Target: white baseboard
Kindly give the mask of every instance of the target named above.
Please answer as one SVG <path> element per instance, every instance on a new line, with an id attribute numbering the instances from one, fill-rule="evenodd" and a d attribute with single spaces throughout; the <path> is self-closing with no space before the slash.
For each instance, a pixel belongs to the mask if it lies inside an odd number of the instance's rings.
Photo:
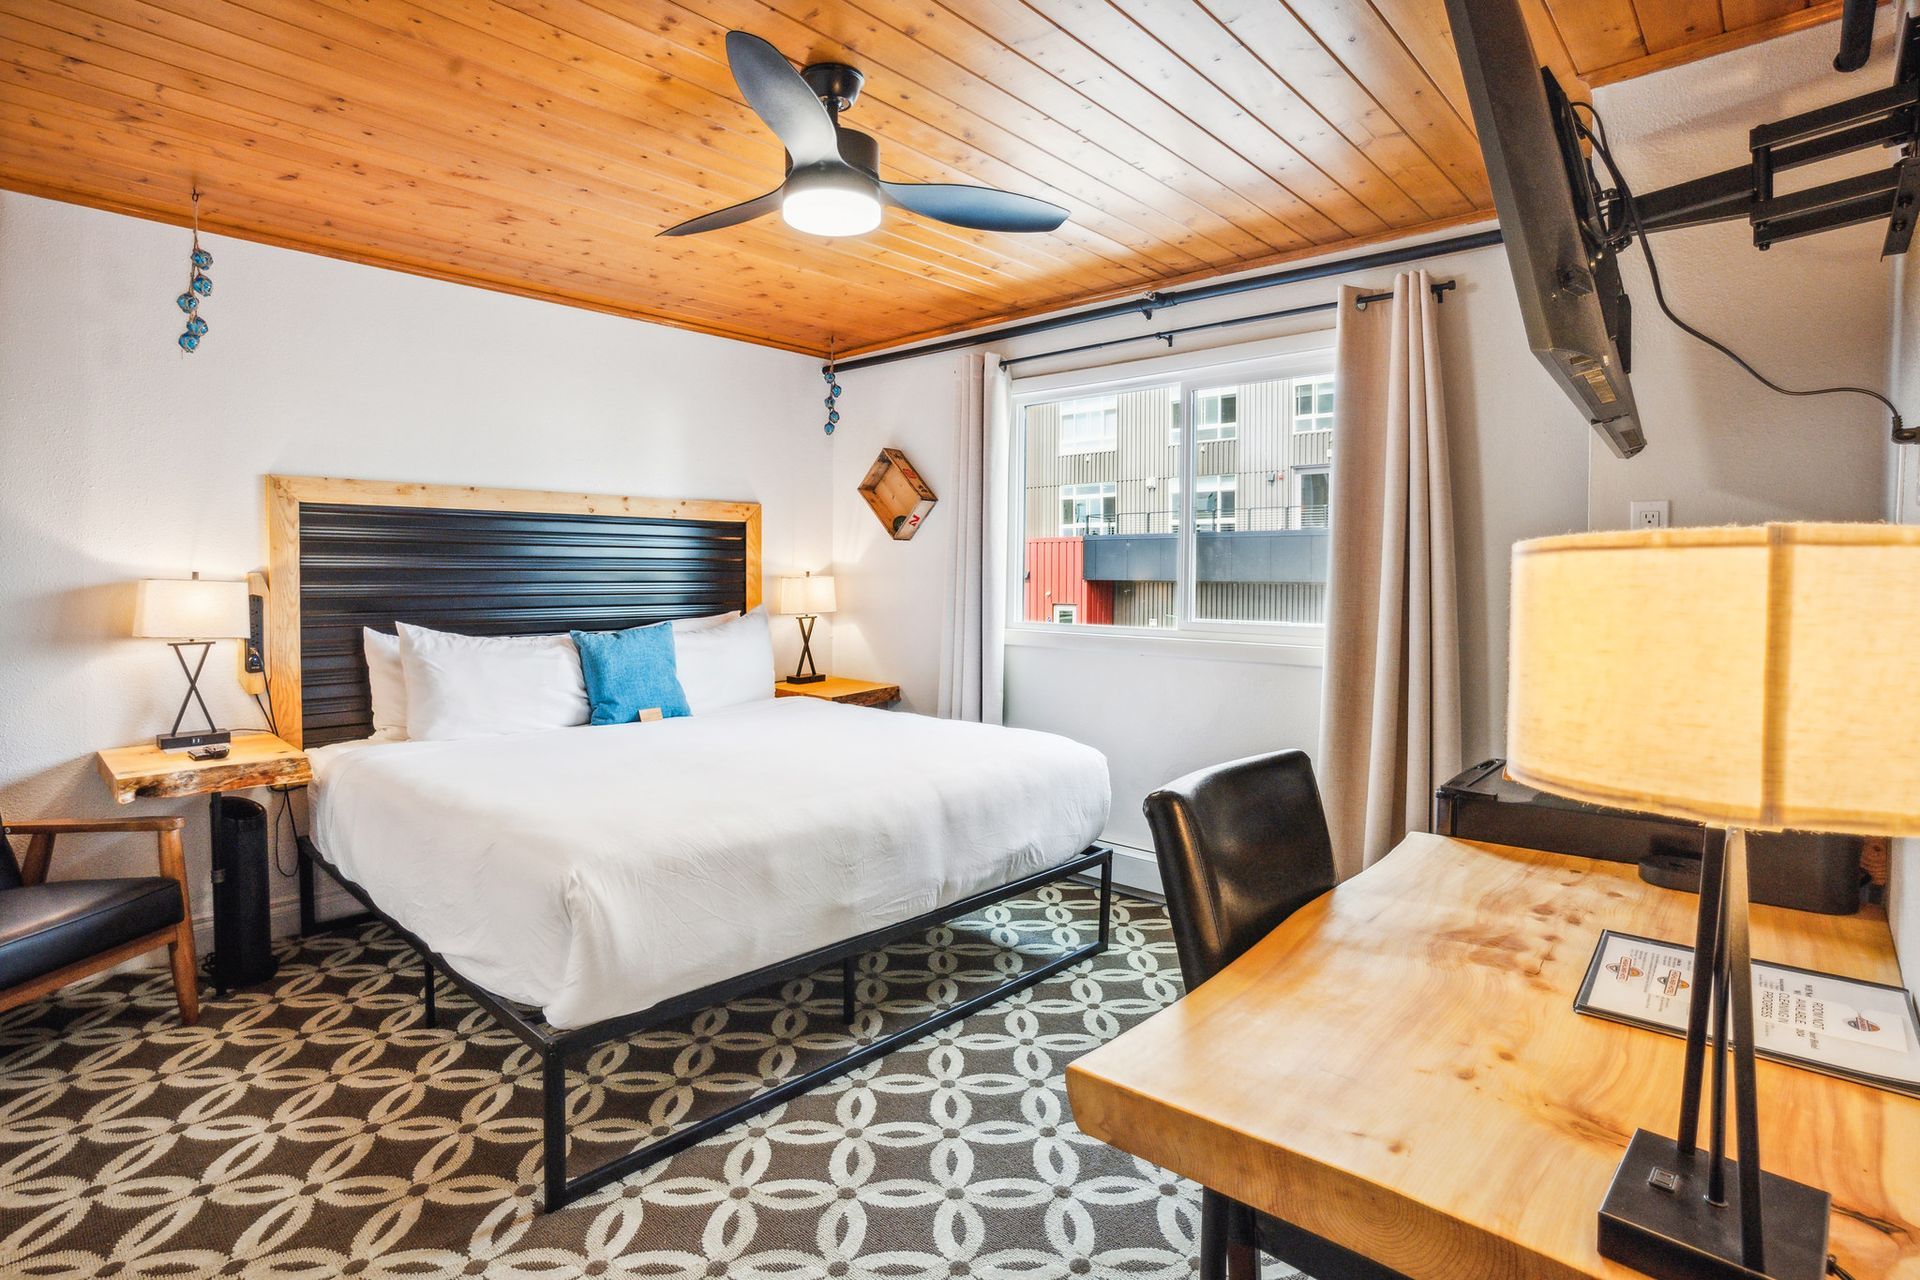
<path id="1" fill-rule="evenodd" d="M 1149 850 L 1142 850 L 1108 840 L 1107 844 L 1113 851 L 1113 877 L 1116 885 L 1152 894 L 1157 897 L 1164 897 L 1163 884 L 1155 855 Z"/>

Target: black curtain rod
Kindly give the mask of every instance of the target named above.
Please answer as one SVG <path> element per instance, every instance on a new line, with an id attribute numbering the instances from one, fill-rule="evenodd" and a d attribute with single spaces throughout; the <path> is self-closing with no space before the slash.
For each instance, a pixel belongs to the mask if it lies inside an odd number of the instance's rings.
<path id="1" fill-rule="evenodd" d="M 1278 270 L 1260 275 L 1166 291 L 1153 291 L 1136 300 L 1112 303 L 1078 312 L 957 336 L 920 346 L 887 351 L 822 367 L 844 373 L 923 356 L 951 352 L 1113 318 L 1137 315 L 1150 319 L 1156 311 L 1188 303 L 1426 259 L 1501 244 L 1501 232 L 1496 228 L 1418 245 L 1394 247 L 1356 256 Z"/>
<path id="2" fill-rule="evenodd" d="M 1203 323 L 1153 333 L 1139 334 L 1066 348 L 1002 359 L 999 367 L 1006 369 L 1022 363 L 1094 351 L 1130 343 L 1152 340 L 1164 341 L 1170 349 L 1176 337 L 1193 333 L 1334 310 L 1338 305 L 1336 300 Z M 1361 295 L 1355 300 L 1357 309 L 1363 310 L 1371 303 L 1392 300 L 1391 291 Z M 1430 288 L 1436 303 L 1442 301 L 1445 293 L 1457 287 L 1454 280 L 1434 282 Z"/>

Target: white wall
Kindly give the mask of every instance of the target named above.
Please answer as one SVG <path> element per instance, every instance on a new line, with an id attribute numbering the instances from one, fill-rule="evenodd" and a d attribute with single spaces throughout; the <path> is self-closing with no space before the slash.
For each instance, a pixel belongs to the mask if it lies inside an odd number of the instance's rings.
<path id="1" fill-rule="evenodd" d="M 815 361 L 736 342 L 220 238 L 205 240 L 215 257 L 206 344 L 192 357 L 175 349 L 188 236 L 178 229 L 0 191 L 0 277 L 7 287 L 0 334 L 0 805 L 10 816 L 102 814 L 114 810 L 90 763 L 96 748 L 136 741 L 169 724 L 184 682 L 163 644 L 128 638 L 133 580 L 149 576 L 236 578 L 265 562 L 261 477 L 274 472 L 762 501 L 767 575 L 830 563 L 829 442 L 818 427 Z M 76 838 L 60 847 L 55 868 L 63 878 L 150 868 L 151 851 L 137 842 Z M 233 680 L 233 648 L 222 644 L 209 662 L 208 699 L 223 725 L 262 723 Z M 199 916 L 206 915 L 204 805 L 142 800 L 137 811 L 186 813 Z M 790 626 L 775 626 L 783 662 L 797 650 Z"/>
<path id="2" fill-rule="evenodd" d="M 1649 443 L 1641 455 L 1623 463 L 1595 438 L 1589 516 L 1593 528 L 1626 527 L 1633 499 L 1669 499 L 1675 524 L 1749 523 L 1783 519 L 1874 520 L 1883 510 L 1883 452 L 1889 421 L 1880 406 L 1858 395 L 1789 399 L 1764 389 L 1722 356 L 1676 330 L 1658 311 L 1637 247 L 1626 257 L 1624 275 L 1634 303 L 1632 380 Z M 1866 225 L 1755 250 L 1745 221 L 1653 234 L 1653 247 L 1669 301 L 1678 315 L 1729 344 L 1769 376 L 1789 387 L 1850 383 L 1881 389 L 1886 385 L 1891 272 L 1878 258 L 1885 225 Z M 1828 25 L 1595 91 L 1595 99 L 1629 183 L 1640 192 L 1744 163 L 1752 125 L 1886 86 L 1892 75 L 1892 24 L 1884 21 L 1874 59 L 1849 77 L 1833 73 L 1834 28 Z M 1780 191 L 1887 162 L 1876 153 L 1781 177 Z"/>
<path id="3" fill-rule="evenodd" d="M 1466 679 L 1465 735 L 1471 760 L 1495 754 L 1504 738 L 1507 550 L 1518 539 L 1585 527 L 1588 427 L 1536 363 L 1528 359 L 1504 253 L 1497 248 L 1435 258 L 1427 269 L 1459 283 L 1441 309 L 1458 521 Z M 1261 751 L 1317 744 L 1320 672 L 1296 653 L 1270 653 L 1264 661 L 1211 646 L 1099 636 L 1089 627 L 1070 644 L 1016 644 L 1007 652 L 1008 714 L 1012 723 L 1065 733 L 1108 754 L 1116 795 L 1108 839 L 1138 848 L 1151 848 L 1139 804 L 1152 787 L 1199 766 Z M 944 354 L 848 373 L 833 466 L 836 573 L 848 584 L 836 622 L 836 661 L 842 673 L 900 680 L 908 706 L 927 711 L 935 706 L 944 611 L 950 593 L 951 515 L 938 509 L 912 542 L 892 543 L 853 490 L 881 446 L 903 447 L 938 493 L 951 488 L 957 386 L 968 358 Z M 1152 322 L 1124 318 L 1002 345 L 998 353 L 1009 356 L 1328 300 L 1342 283 L 1387 288 L 1392 270 L 1301 284 L 1160 312 Z M 1209 346 L 1224 346 L 1330 326 L 1330 313 L 1222 330 L 1207 336 Z M 1097 354 L 1104 364 L 1150 356 L 1165 348 L 1149 342 Z M 1077 362 L 1036 361 L 1024 370 L 1049 373 Z"/>

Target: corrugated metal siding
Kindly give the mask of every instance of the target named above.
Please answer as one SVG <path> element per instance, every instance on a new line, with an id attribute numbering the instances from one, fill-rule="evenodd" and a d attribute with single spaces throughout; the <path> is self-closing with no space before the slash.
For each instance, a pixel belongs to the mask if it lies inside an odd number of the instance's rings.
<path id="1" fill-rule="evenodd" d="M 1083 540 L 1076 537 L 1031 538 L 1026 543 L 1024 597 L 1024 616 L 1027 621 L 1051 622 L 1053 605 L 1070 604 L 1076 607 L 1080 624 L 1112 624 L 1114 612 L 1112 583 L 1088 583 L 1084 577 L 1084 557 Z"/>
<path id="2" fill-rule="evenodd" d="M 1195 604 L 1196 618 L 1207 621 L 1276 622 L 1299 624 L 1318 624 L 1324 621 L 1325 585 L 1316 583 L 1258 583 L 1204 582 L 1197 585 Z"/>
<path id="3" fill-rule="evenodd" d="M 1174 614 L 1174 584 L 1169 582 L 1114 583 L 1113 606 L 1113 618 L 1116 625 L 1141 627 L 1170 625 Z"/>

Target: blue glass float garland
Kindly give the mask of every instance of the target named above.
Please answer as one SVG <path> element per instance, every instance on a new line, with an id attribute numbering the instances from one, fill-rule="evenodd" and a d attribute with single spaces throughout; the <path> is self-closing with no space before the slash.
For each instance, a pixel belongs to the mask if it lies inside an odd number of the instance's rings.
<path id="1" fill-rule="evenodd" d="M 196 188 L 192 193 L 193 223 L 193 237 L 190 258 L 188 289 L 176 298 L 176 305 L 187 317 L 185 327 L 177 341 L 181 350 L 190 354 L 197 350 L 208 329 L 207 323 L 198 310 L 201 299 L 211 295 L 212 283 L 204 271 L 212 265 L 212 255 L 201 247 L 198 240 L 198 206 L 200 194 Z"/>
<path id="2" fill-rule="evenodd" d="M 827 411 L 824 432 L 830 437 L 835 431 L 841 416 L 836 404 L 843 392 L 843 388 L 837 381 L 835 372 L 833 355 L 830 348 L 828 363 L 822 372 L 829 392 L 823 402 Z"/>

